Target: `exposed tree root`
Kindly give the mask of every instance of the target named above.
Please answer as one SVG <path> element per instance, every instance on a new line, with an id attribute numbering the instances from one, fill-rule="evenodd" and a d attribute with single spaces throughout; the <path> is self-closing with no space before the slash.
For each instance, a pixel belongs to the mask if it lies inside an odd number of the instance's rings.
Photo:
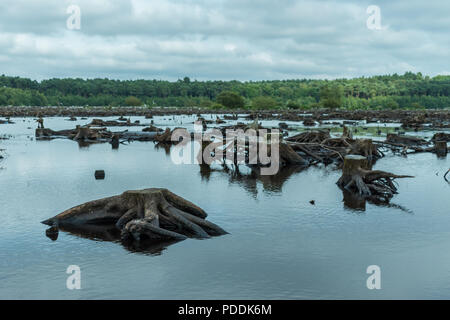
<path id="1" fill-rule="evenodd" d="M 78 126 L 74 129 L 56 131 L 46 128 L 36 128 L 35 135 L 37 140 L 48 140 L 60 138 L 65 138 L 82 143 L 87 145 L 95 143 L 106 143 L 108 142 L 116 146 L 119 138 L 119 142 L 130 141 L 154 141 L 157 134 L 156 132 L 146 132 L 148 131 L 134 132 L 125 131 L 119 132 L 112 132 L 104 128 L 95 128 L 88 126 Z"/>
<path id="2" fill-rule="evenodd" d="M 321 143 L 325 140 L 331 138 L 329 131 L 325 130 L 318 130 L 314 131 L 306 131 L 296 135 L 290 137 L 286 139 L 287 142 L 306 143 Z"/>
<path id="3" fill-rule="evenodd" d="M 159 189 L 154 188 L 134 191 L 126 191 L 121 195 L 92 201 L 70 209 L 42 223 L 56 227 L 79 226 L 89 224 L 102 224 L 114 222 L 121 235 L 122 241 L 139 241 L 143 239 L 158 241 L 180 241 L 189 237 L 198 238 L 206 238 L 226 234 L 223 229 L 205 219 L 207 215 L 203 210 L 194 204 L 178 196 L 166 189 Z"/>
<path id="4" fill-rule="evenodd" d="M 385 199 L 387 200 L 393 197 L 393 195 L 397 193 L 397 187 L 394 185 L 393 180 L 399 178 L 412 178 L 412 176 L 402 175 L 396 175 L 388 172 L 377 170 L 368 170 L 368 162 L 365 157 L 357 155 L 349 155 L 345 157 L 343 168 L 343 173 L 337 184 L 342 188 L 357 193 L 362 196 L 367 197 L 374 197 L 380 199 Z"/>

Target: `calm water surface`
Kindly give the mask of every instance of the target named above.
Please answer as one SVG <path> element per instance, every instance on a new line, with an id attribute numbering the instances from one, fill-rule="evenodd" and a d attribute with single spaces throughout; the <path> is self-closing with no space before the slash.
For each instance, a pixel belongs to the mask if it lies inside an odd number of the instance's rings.
<path id="1" fill-rule="evenodd" d="M 350 209 L 343 201 L 343 193 L 335 184 L 341 174 L 331 168 L 313 167 L 303 171 L 295 170 L 261 180 L 232 176 L 219 171 L 201 175 L 198 165 L 174 165 L 163 149 L 156 149 L 153 143 L 132 143 L 114 151 L 109 144 L 92 145 L 88 148 L 79 148 L 77 143 L 68 140 L 34 141 L 35 122 L 31 119 L 13 119 L 17 124 L 0 125 L 0 135 L 13 135 L 9 140 L 0 140 L 0 149 L 6 149 L 7 156 L 0 164 L 0 208 L 2 227 L 0 233 L 0 298 L 113 299 L 239 299 L 412 298 L 450 298 L 450 185 L 444 181 L 443 174 L 450 166 L 449 157 L 440 160 L 433 154 L 410 155 L 406 158 L 389 156 L 377 162 L 375 168 L 402 174 L 413 174 L 416 178 L 398 180 L 400 194 L 392 199 L 393 207 L 365 204 L 365 210 Z M 229 235 L 206 240 L 188 240 L 171 245 L 164 249 L 140 252 L 130 251 L 119 243 L 90 239 L 62 232 L 55 243 L 45 236 L 46 227 L 39 222 L 73 206 L 92 200 L 121 193 L 125 190 L 164 186 L 208 211 L 210 220 L 227 230 Z M 382 273 L 382 290 L 368 290 L 366 286 L 366 268 L 370 265 L 380 265 Z M 70 291 L 66 287 L 68 265 L 77 265 L 81 267 L 82 289 Z M 158 117 L 154 124 L 162 126 L 191 126 L 192 117 Z M 83 125 L 91 119 L 74 122 L 55 118 L 46 120 L 46 126 L 55 130 L 72 128 L 78 123 Z M 95 181 L 93 175 L 95 169 L 105 169 L 106 180 Z"/>

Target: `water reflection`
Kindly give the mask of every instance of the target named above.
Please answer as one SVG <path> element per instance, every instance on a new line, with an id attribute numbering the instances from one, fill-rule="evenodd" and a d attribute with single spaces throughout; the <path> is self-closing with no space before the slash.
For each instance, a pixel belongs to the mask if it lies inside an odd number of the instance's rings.
<path id="1" fill-rule="evenodd" d="M 200 169 L 200 173 L 202 180 L 209 181 L 212 173 L 215 172 L 227 177 L 230 184 L 237 184 L 256 197 L 258 192 L 258 182 L 262 183 L 264 191 L 276 193 L 281 193 L 284 184 L 288 181 L 291 176 L 306 169 L 304 166 L 293 166 L 283 167 L 274 175 L 260 175 L 260 168 L 256 167 L 251 167 L 245 166 L 245 172 L 243 172 L 243 166 L 234 166 L 222 165 L 221 168 L 213 168 L 208 165 L 203 164 L 199 165 Z"/>
<path id="2" fill-rule="evenodd" d="M 348 190 L 343 190 L 343 196 L 344 208 L 346 208 L 357 211 L 365 211 L 366 209 L 366 202 L 367 202 L 365 198 L 359 195 L 352 192 L 346 191 Z"/>
<path id="3" fill-rule="evenodd" d="M 113 242 L 122 244 L 124 248 L 131 252 L 155 256 L 156 255 L 161 255 L 166 248 L 178 241 L 171 241 L 157 242 L 149 240 L 142 240 L 139 242 L 125 242 L 121 241 L 121 237 L 120 230 L 116 228 L 115 224 L 86 224 L 81 226 L 64 226 L 59 227 L 59 230 L 54 227 L 52 227 L 46 230 L 46 236 L 53 241 L 56 241 L 58 237 L 58 231 L 63 231 L 75 236 L 91 240 Z"/>
<path id="4" fill-rule="evenodd" d="M 374 197 L 373 198 L 369 197 L 367 198 L 349 191 L 347 190 L 342 190 L 344 207 L 346 209 L 362 212 L 366 211 L 366 203 L 368 202 L 377 206 L 398 209 L 406 213 L 413 214 L 413 211 L 407 208 L 394 203 L 392 203 L 388 200 L 384 201 L 380 201 L 378 198 Z"/>

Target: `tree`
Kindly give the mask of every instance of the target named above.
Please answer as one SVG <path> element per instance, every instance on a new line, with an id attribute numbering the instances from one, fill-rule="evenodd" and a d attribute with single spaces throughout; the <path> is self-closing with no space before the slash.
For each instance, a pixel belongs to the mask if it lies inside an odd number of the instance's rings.
<path id="1" fill-rule="evenodd" d="M 253 108 L 262 109 L 270 109 L 276 107 L 278 104 L 278 102 L 274 99 L 272 97 L 266 96 L 259 96 L 261 97 L 257 97 L 252 100 L 252 106 Z"/>
<path id="2" fill-rule="evenodd" d="M 320 101 L 322 105 L 326 108 L 338 108 L 342 105 L 343 93 L 342 87 L 338 85 L 333 85 L 331 86 L 327 84 L 320 88 Z"/>
<path id="3" fill-rule="evenodd" d="M 297 101 L 289 100 L 286 105 L 287 108 L 292 109 L 299 109 L 301 106 Z"/>
<path id="4" fill-rule="evenodd" d="M 142 106 L 143 104 L 141 100 L 134 96 L 130 96 L 125 99 L 125 104 L 128 106 Z"/>
<path id="5" fill-rule="evenodd" d="M 228 108 L 243 108 L 245 104 L 243 97 L 231 91 L 223 91 L 218 95 L 216 99 L 217 103 L 218 103 Z"/>

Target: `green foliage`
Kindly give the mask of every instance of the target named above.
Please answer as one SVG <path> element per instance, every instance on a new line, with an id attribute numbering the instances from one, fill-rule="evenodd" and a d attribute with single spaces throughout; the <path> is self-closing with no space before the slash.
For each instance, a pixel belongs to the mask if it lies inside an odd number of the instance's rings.
<path id="1" fill-rule="evenodd" d="M 12 88 L 2 87 L 4 88 L 0 88 L 0 105 L 25 106 L 44 106 L 48 104 L 47 98 L 41 93 L 35 90 Z"/>
<path id="2" fill-rule="evenodd" d="M 248 82 L 230 81 L 198 81 L 185 77 L 174 82 L 155 80 L 142 80 L 126 81 L 103 79 L 51 79 L 38 81 L 17 77 L 0 76 L 0 105 L 31 106 L 95 106 L 146 105 L 152 107 L 200 107 L 204 108 L 219 107 L 213 103 L 221 104 L 221 108 L 242 108 L 246 105 L 262 109 L 284 107 L 292 109 L 308 109 L 321 107 L 354 109 L 417 108 L 446 108 L 450 106 L 450 76 L 440 75 L 432 78 L 418 73 L 407 72 L 403 75 L 397 74 L 364 78 L 325 80 L 288 80 Z"/>
<path id="3" fill-rule="evenodd" d="M 326 84 L 320 88 L 320 103 L 326 108 L 332 108 L 332 109 L 341 107 L 343 102 L 343 90 L 341 86 L 337 85 L 330 85 Z"/>
<path id="4" fill-rule="evenodd" d="M 231 91 L 223 91 L 217 96 L 216 101 L 218 103 L 228 108 L 243 108 L 245 104 L 243 97 L 236 93 Z"/>
<path id="5" fill-rule="evenodd" d="M 226 109 L 222 104 L 216 103 L 212 103 L 209 107 L 209 109 L 214 110 L 222 110 Z"/>
<path id="6" fill-rule="evenodd" d="M 143 104 L 141 100 L 134 96 L 130 96 L 125 99 L 125 105 L 130 106 L 142 106 Z M 100 104 L 95 104 L 98 105 L 102 105 Z"/>
<path id="7" fill-rule="evenodd" d="M 275 99 L 269 96 L 260 96 L 255 98 L 254 98 L 251 103 L 253 108 L 258 109 L 274 109 L 276 106 L 277 108 L 278 103 Z"/>
<path id="8" fill-rule="evenodd" d="M 298 101 L 289 100 L 286 104 L 286 107 L 289 109 L 300 109 L 301 107 L 300 103 L 296 102 Z"/>

